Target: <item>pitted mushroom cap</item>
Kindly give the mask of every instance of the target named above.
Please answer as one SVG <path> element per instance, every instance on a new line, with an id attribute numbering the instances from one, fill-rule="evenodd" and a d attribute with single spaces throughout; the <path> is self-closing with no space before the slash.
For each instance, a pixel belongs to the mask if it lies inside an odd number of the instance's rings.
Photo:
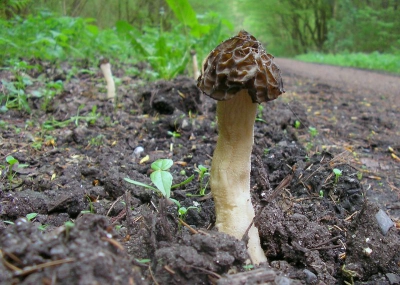
<path id="1" fill-rule="evenodd" d="M 202 73 L 198 80 L 197 86 L 207 95 L 216 100 L 228 100 L 234 97 L 237 92 L 246 88 L 254 103 L 260 103 L 273 100 L 283 93 L 284 93 L 283 84 L 279 68 L 273 61 L 273 56 L 267 53 L 258 40 L 253 36 L 242 29 L 238 35 L 223 42 L 214 49 L 207 57 L 203 63 Z"/>

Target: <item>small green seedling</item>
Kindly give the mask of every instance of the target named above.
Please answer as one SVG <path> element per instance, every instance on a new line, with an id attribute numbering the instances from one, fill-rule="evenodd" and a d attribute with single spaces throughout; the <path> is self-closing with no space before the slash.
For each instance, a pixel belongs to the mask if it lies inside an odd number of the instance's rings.
<path id="1" fill-rule="evenodd" d="M 136 259 L 136 261 L 143 264 L 151 262 L 151 259 Z"/>
<path id="2" fill-rule="evenodd" d="M 296 120 L 294 123 L 294 127 L 295 129 L 299 129 L 301 125 L 300 121 Z"/>
<path id="3" fill-rule="evenodd" d="M 322 198 L 324 197 L 324 192 L 325 191 L 321 190 L 319 192 L 319 197 Z"/>
<path id="4" fill-rule="evenodd" d="M 30 213 L 26 215 L 27 220 L 30 221 L 34 220 L 38 214 L 39 213 Z"/>
<path id="5" fill-rule="evenodd" d="M 255 120 L 256 122 L 260 122 L 267 123 L 264 119 L 262 119 L 264 107 L 260 104 L 259 103 L 258 108 L 257 115 Z"/>
<path id="6" fill-rule="evenodd" d="M 309 133 L 311 137 L 311 139 L 312 139 L 318 135 L 318 130 L 315 128 L 310 126 L 309 129 Z"/>
<path id="7" fill-rule="evenodd" d="M 340 176 L 342 176 L 342 171 L 336 168 L 335 169 L 334 167 L 333 172 L 335 175 L 335 184 L 337 184 Z"/>
<path id="8" fill-rule="evenodd" d="M 49 225 L 45 224 L 38 226 L 38 228 L 40 231 L 44 231 Z"/>
<path id="9" fill-rule="evenodd" d="M 181 134 L 175 131 L 171 132 L 172 131 L 169 131 L 166 133 L 174 138 L 180 138 L 181 136 Z"/>
<path id="10" fill-rule="evenodd" d="M 199 175 L 198 179 L 200 182 L 200 193 L 199 191 L 200 196 L 204 196 L 205 195 L 205 191 L 208 185 L 209 181 L 208 179 L 206 182 L 206 177 L 210 175 L 209 171 L 208 173 L 208 168 L 202 165 L 199 165 L 195 171 L 199 173 Z"/>
<path id="11" fill-rule="evenodd" d="M 170 159 L 160 159 L 150 164 L 153 171 L 150 175 L 150 178 L 152 182 L 156 187 L 130 179 L 131 178 L 124 178 L 124 180 L 130 183 L 150 189 L 160 194 L 164 197 L 173 200 L 170 198 L 171 194 L 171 189 L 177 188 L 186 184 L 193 180 L 194 175 L 190 177 L 184 181 L 176 185 L 172 185 L 172 179 L 173 179 L 172 175 L 169 171 L 173 164 L 173 161 Z"/>
<path id="12" fill-rule="evenodd" d="M 254 269 L 254 265 L 252 264 L 247 264 L 249 265 L 245 265 L 244 264 L 243 269 L 245 269 L 245 271 L 249 271 Z"/>
<path id="13" fill-rule="evenodd" d="M 66 221 L 64 224 L 66 235 L 66 237 L 68 237 L 70 232 L 75 225 L 72 221 Z"/>
<path id="14" fill-rule="evenodd" d="M 17 173 L 13 171 L 13 167 L 16 165 L 19 168 L 23 168 L 29 166 L 26 164 L 20 164 L 19 161 L 12 156 L 8 156 L 6 157 L 6 161 L 8 164 L 7 177 L 10 183 L 12 183 L 16 174 Z"/>
<path id="15" fill-rule="evenodd" d="M 197 205 L 199 203 L 195 202 L 194 202 L 196 206 L 190 206 L 186 208 L 187 207 L 181 206 L 181 205 L 178 200 L 173 200 L 178 207 L 178 214 L 181 219 L 184 220 L 188 212 L 188 210 L 192 209 L 196 209 L 199 213 L 200 209 Z"/>

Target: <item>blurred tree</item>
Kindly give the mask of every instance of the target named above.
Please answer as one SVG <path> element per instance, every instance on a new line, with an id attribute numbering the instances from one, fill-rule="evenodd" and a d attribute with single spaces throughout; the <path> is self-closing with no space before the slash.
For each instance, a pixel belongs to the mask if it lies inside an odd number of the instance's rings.
<path id="1" fill-rule="evenodd" d="M 292 54 L 303 53 L 315 49 L 320 51 L 324 50 L 324 44 L 328 36 L 328 23 L 333 17 L 336 5 L 336 0 L 265 0 L 249 1 L 237 0 L 238 9 L 243 17 L 247 18 L 244 24 L 256 33 L 261 34 L 261 38 L 271 43 L 272 50 L 276 50 L 280 53 Z"/>
<path id="2" fill-rule="evenodd" d="M 0 18 L 7 19 L 9 19 L 15 16 L 15 15 L 19 15 L 27 13 L 26 9 L 28 5 L 32 0 L 0 0 Z"/>
<path id="3" fill-rule="evenodd" d="M 378 0 L 360 1 L 340 0 L 337 6 L 337 13 L 330 23 L 330 30 L 326 44 L 329 50 L 335 52 L 347 51 L 352 52 L 371 52 L 375 51 L 384 52 L 400 52 L 400 0 Z"/>
<path id="4" fill-rule="evenodd" d="M 370 52 L 374 51 L 385 52 L 400 52 L 400 0 L 245 0 L 234 0 L 238 13 L 244 19 L 244 26 L 268 44 L 268 50 L 274 53 L 289 55 L 303 53 L 310 51 L 335 52 L 347 51 L 352 52 Z"/>

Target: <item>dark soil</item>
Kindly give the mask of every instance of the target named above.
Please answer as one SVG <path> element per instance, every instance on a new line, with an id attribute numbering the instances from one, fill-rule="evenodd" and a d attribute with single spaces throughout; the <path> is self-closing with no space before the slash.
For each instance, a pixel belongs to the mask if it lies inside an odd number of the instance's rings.
<path id="1" fill-rule="evenodd" d="M 256 268 L 246 263 L 248 259 L 244 242 L 216 231 L 213 226 L 215 221 L 214 204 L 207 188 L 205 197 L 191 196 L 199 193 L 201 182 L 196 171 L 198 165 L 210 166 L 217 137 L 215 118 L 215 102 L 203 96 L 192 79 L 181 77 L 171 81 L 148 82 L 124 75 L 125 66 L 114 68 L 114 75 L 120 79 L 117 103 L 103 100 L 105 88 L 101 72 L 95 70 L 93 75 L 77 74 L 68 81 L 65 76 L 71 67 L 45 68 L 45 74 L 31 70 L 29 75 L 34 84 L 26 89 L 27 94 L 43 86 L 43 81 L 65 80 L 63 92 L 44 106 L 44 98 L 30 97 L 31 115 L 13 109 L 1 114 L 0 162 L 3 166 L 0 179 L 0 284 L 400 284 L 400 149 L 399 130 L 400 112 L 396 94 L 390 93 L 382 86 L 376 90 L 351 88 L 352 68 L 345 77 L 349 85 L 325 81 L 306 73 L 293 62 L 285 69 L 286 60 L 281 66 L 286 94 L 262 107 L 256 124 L 251 177 L 253 200 L 257 214 L 256 224 L 269 262 Z M 125 182 L 126 177 L 150 185 L 151 163 L 160 158 L 171 158 L 174 162 L 171 171 L 176 184 L 194 174 L 195 178 L 189 184 L 173 190 L 173 197 L 186 207 L 195 206 L 180 221 L 176 206 L 150 190 Z M 5 158 L 10 155 L 26 166 L 9 168 Z M 2 71 L 1 79 L 13 80 L 12 74 Z M 336 181 L 333 169 L 341 170 L 342 174 Z M 328 66 L 321 66 L 327 72 L 340 72 Z M 72 118 L 66 126 L 55 123 Z M 38 213 L 31 221 L 25 217 L 31 213 Z M 309 127 L 315 128 L 319 134 L 311 134 Z M 378 223 L 376 214 L 383 216 Z"/>

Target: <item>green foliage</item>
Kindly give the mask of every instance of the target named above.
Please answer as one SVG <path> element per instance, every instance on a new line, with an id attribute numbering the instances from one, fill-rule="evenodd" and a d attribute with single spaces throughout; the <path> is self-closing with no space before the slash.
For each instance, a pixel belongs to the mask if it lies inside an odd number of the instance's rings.
<path id="1" fill-rule="evenodd" d="M 0 19 L 3 18 L 9 18 L 14 15 L 21 11 L 33 1 L 31 0 L 1 0 L 0 3 Z"/>
<path id="2" fill-rule="evenodd" d="M 400 55 L 388 54 L 384 54 L 377 52 L 373 52 L 369 54 L 363 53 L 352 53 L 330 54 L 312 53 L 304 54 L 296 56 L 296 59 L 309 62 L 313 62 L 329 64 L 343 66 L 351 66 L 353 67 L 387 71 L 400 74 Z"/>
<path id="3" fill-rule="evenodd" d="M 29 59 L 33 58 L 46 60 L 59 61 L 72 58 L 90 60 L 97 63 L 98 61 L 97 57 L 102 56 L 113 58 L 122 58 L 130 56 L 129 42 L 121 40 L 113 30 L 101 30 L 93 24 L 95 20 L 91 19 L 64 17 L 60 17 L 48 12 L 43 11 L 34 16 L 28 16 L 27 19 L 16 17 L 8 21 L 0 20 L 0 48 L 2 52 L 0 56 L 0 63 L 5 61 L 10 58 L 20 58 Z"/>
<path id="4" fill-rule="evenodd" d="M 94 124 L 101 115 L 101 114 L 97 112 L 97 105 L 93 106 L 91 112 L 90 112 L 86 115 L 80 115 L 80 111 L 85 106 L 81 105 L 78 109 L 77 111 L 77 115 L 70 118 L 64 121 L 58 121 L 54 119 L 48 120 L 43 123 L 42 128 L 46 130 L 53 130 L 57 128 L 63 128 L 67 126 L 71 123 L 75 123 L 76 126 L 78 126 L 81 120 L 89 124 Z"/>
<path id="5" fill-rule="evenodd" d="M 158 22 L 151 26 L 141 26 L 136 23 L 132 24 L 127 20 L 117 21 L 114 29 L 101 29 L 95 24 L 96 20 L 92 18 L 87 18 L 60 16 L 44 10 L 24 18 L 17 16 L 7 21 L 0 19 L 0 64 L 13 66 L 9 59 L 21 58 L 25 60 L 36 59 L 59 62 L 65 60 L 84 60 L 96 66 L 100 57 L 133 62 L 144 61 L 150 64 L 153 70 L 146 70 L 144 75 L 151 79 L 171 79 L 186 72 L 190 58 L 190 50 L 195 48 L 200 59 L 204 58 L 215 46 L 228 36 L 227 31 L 232 29 L 232 25 L 217 14 L 212 12 L 202 15 L 197 15 L 187 0 L 168 0 L 169 8 L 176 15 L 176 20 L 164 18 L 164 13 L 161 4 L 157 0 L 160 16 Z M 28 105 L 22 103 L 26 102 L 26 95 L 18 88 L 12 95 L 19 100 L 10 102 L 15 106 L 28 111 Z M 46 93 L 38 89 L 36 96 L 45 98 L 42 109 L 46 109 L 49 101 L 55 94 L 56 90 Z"/>
<path id="6" fill-rule="evenodd" d="M 210 23 L 206 25 L 200 24 L 193 15 L 194 11 L 186 15 L 181 15 L 181 9 L 190 10 L 188 4 L 183 7 L 177 7 L 175 1 L 167 1 L 171 3 L 176 11 L 177 16 L 182 22 L 170 30 L 165 32 L 162 28 L 152 28 L 148 27 L 144 28 L 144 33 L 136 29 L 126 21 L 120 21 L 116 23 L 116 29 L 120 37 L 129 40 L 138 57 L 138 60 L 146 61 L 150 64 L 153 70 L 148 72 L 147 75 L 150 79 L 156 79 L 160 78 L 167 79 L 171 79 L 184 72 L 188 66 L 190 50 L 195 48 L 200 58 L 204 57 L 219 43 L 228 36 L 223 33 L 223 27 L 229 29 L 227 22 L 223 22 L 217 15 L 211 13 L 203 17 Z M 188 2 L 180 0 L 179 2 Z"/>
<path id="7" fill-rule="evenodd" d="M 373 0 L 362 4 L 357 1 L 340 0 L 336 7 L 336 17 L 330 21 L 330 27 L 326 44 L 331 52 L 365 52 L 369 53 L 374 51 L 396 53 L 400 52 L 400 20 L 398 6 L 394 1 L 383 1 Z"/>
<path id="8" fill-rule="evenodd" d="M 25 73 L 29 70 L 35 67 L 31 65 L 24 61 L 11 59 L 7 62 L 9 63 L 9 67 L 5 67 L 1 69 L 11 71 L 15 79 L 13 81 L 1 80 L 1 82 L 4 87 L 0 93 L 0 101 L 1 111 L 4 112 L 12 108 L 24 111 L 30 114 L 31 110 L 27 100 L 28 97 L 25 91 L 26 87 L 33 84 L 32 79 Z"/>
<path id="9" fill-rule="evenodd" d="M 398 53 L 400 49 L 400 22 L 398 1 L 383 1 L 379 0 L 363 1 L 341 0 L 330 1 L 324 0 L 295 1 L 289 0 L 258 0 L 242 1 L 236 0 L 235 3 L 239 8 L 237 12 L 244 21 L 243 26 L 254 34 L 267 44 L 268 51 L 278 55 L 293 55 L 315 51 L 336 53 L 349 52 L 365 52 L 370 53 L 374 51 L 389 53 Z"/>
<path id="10" fill-rule="evenodd" d="M 334 167 L 333 172 L 335 176 L 335 184 L 337 184 L 340 176 L 342 176 L 342 171 L 339 169 L 335 168 Z"/>

